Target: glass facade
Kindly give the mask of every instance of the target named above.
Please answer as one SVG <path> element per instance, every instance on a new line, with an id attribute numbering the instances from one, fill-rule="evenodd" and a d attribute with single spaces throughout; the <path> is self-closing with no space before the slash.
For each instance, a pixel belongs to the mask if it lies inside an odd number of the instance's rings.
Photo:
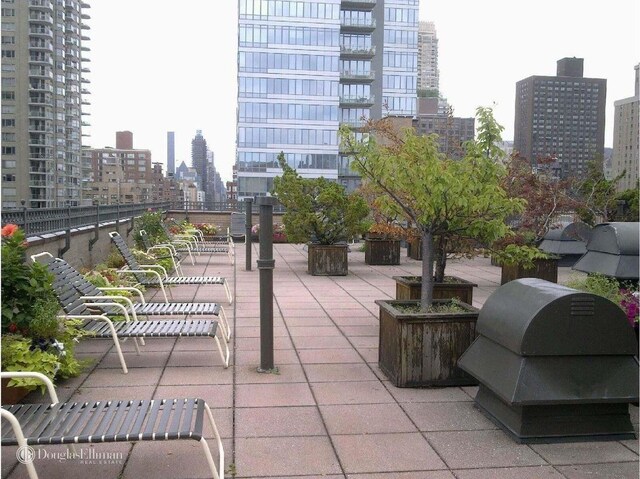
<path id="1" fill-rule="evenodd" d="M 384 49 L 383 62 L 384 66 L 383 81 L 383 115 L 386 111 L 389 115 L 410 116 L 415 116 L 417 112 L 417 100 L 416 96 L 417 78 L 418 12 L 418 0 L 385 0 L 384 9 Z"/>
<path id="2" fill-rule="evenodd" d="M 284 151 L 288 164 L 305 176 L 337 178 L 339 102 L 340 0 L 313 1 L 239 0 L 239 13 L 237 153 L 238 198 L 264 195 L 272 189 L 274 177 L 282 173 L 277 163 L 277 154 Z"/>
<path id="3" fill-rule="evenodd" d="M 357 130 L 369 118 L 378 118 L 383 114 L 414 116 L 416 111 L 418 0 L 306 0 L 290 1 L 268 0 L 239 0 L 237 156 L 238 198 L 264 195 L 272 189 L 273 178 L 282 173 L 277 163 L 278 153 L 284 152 L 288 163 L 304 176 L 335 179 L 351 189 L 357 185 L 358 177 L 350 170 L 348 157 L 338 151 L 338 126 L 343 122 Z M 375 63 L 376 54 L 385 59 Z M 390 108 L 382 107 L 383 102 L 388 102 Z"/>

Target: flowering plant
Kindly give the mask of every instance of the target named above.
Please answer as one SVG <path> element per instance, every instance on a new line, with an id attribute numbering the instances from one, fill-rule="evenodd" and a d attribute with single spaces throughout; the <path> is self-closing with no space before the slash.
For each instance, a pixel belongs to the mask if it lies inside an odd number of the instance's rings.
<path id="1" fill-rule="evenodd" d="M 215 225 L 206 223 L 196 223 L 198 224 L 194 224 L 194 227 L 199 230 L 205 235 L 213 235 L 217 234 L 218 229 Z"/>
<path id="2" fill-rule="evenodd" d="M 624 311 L 631 326 L 637 329 L 640 315 L 640 293 L 637 291 L 634 292 L 626 289 L 621 289 L 620 292 L 621 296 L 620 305 Z"/>
<path id="3" fill-rule="evenodd" d="M 41 263 L 26 263 L 26 244 L 24 232 L 15 225 L 9 224 L 2 228 L 2 249 L 1 288 L 2 302 L 1 329 L 3 337 L 1 359 L 2 369 L 8 371 L 23 371 L 27 370 L 41 372 L 53 379 L 57 377 L 65 378 L 79 374 L 82 365 L 73 357 L 73 341 L 86 333 L 81 331 L 77 322 L 71 321 L 60 322 L 57 317 L 60 306 L 52 287 L 53 277 Z M 30 379 L 14 379 L 8 384 L 23 386 L 33 390 L 37 385 Z"/>

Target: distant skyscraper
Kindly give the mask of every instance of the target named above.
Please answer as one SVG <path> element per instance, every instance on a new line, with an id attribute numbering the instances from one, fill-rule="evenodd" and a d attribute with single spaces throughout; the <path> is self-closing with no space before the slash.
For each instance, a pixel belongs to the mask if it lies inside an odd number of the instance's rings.
<path id="1" fill-rule="evenodd" d="M 202 135 L 202 131 L 197 129 L 196 135 L 192 141 L 192 167 L 195 168 L 201 181 L 200 188 L 201 190 L 206 191 L 207 179 L 207 145 L 206 141 Z"/>
<path id="2" fill-rule="evenodd" d="M 175 133 L 170 131 L 171 132 L 167 132 L 167 175 L 175 174 L 175 139 L 174 137 Z"/>
<path id="3" fill-rule="evenodd" d="M 473 140 L 475 136 L 475 118 L 465 118 L 450 116 L 448 111 L 442 111 L 440 107 L 441 101 L 437 98 L 434 97 L 430 98 L 419 98 L 417 118 L 414 123 L 414 127 L 419 135 L 428 135 L 434 133 L 438 135 L 439 150 L 450 158 L 459 159 L 464 155 L 464 149 L 463 144 L 467 141 Z"/>
<path id="4" fill-rule="evenodd" d="M 586 172 L 587 164 L 598 157 L 602 158 L 604 149 L 605 104 L 606 96 L 606 79 L 583 78 L 583 58 L 563 58 L 557 62 L 557 76 L 533 76 L 517 82 L 516 87 L 514 149 L 535 165 L 538 159 L 551 156 L 556 158 L 564 176 L 580 176 Z"/>
<path id="5" fill-rule="evenodd" d="M 421 21 L 419 24 L 418 39 L 418 90 L 439 90 L 438 46 L 438 40 L 434 23 Z"/>
<path id="6" fill-rule="evenodd" d="M 640 126 L 639 122 L 640 110 L 640 63 L 635 67 L 635 92 L 634 96 L 614 102 L 614 121 L 612 167 L 612 176 L 616 177 L 625 171 L 625 176 L 618 182 L 617 187 L 619 191 L 637 187 L 638 177 L 638 170 L 640 166 Z"/>
<path id="7" fill-rule="evenodd" d="M 34 208 L 79 205 L 81 200 L 82 168 L 82 105 L 87 105 L 85 85 L 88 81 L 83 75 L 89 68 L 83 68 L 81 52 L 89 51 L 85 45 L 88 26 L 83 22 L 90 17 L 84 13 L 90 6 L 85 1 L 19 0 L 14 2 L 2 0 L 2 127 L 2 176 L 1 191 L 3 208 L 21 207 L 21 200 L 25 200 L 25 206 Z"/>
<path id="8" fill-rule="evenodd" d="M 237 145 L 238 198 L 264 195 L 272 190 L 273 178 L 282 173 L 276 159 L 282 150 L 288 163 L 304 176 L 339 180 L 351 189 L 358 178 L 350 169 L 348 156 L 338 152 L 338 127 L 341 122 L 356 128 L 362 125 L 363 118 L 379 118 L 387 113 L 412 117 L 416 114 L 417 42 L 417 22 L 418 0 L 330 0 L 297 2 L 266 0 L 259 2 L 239 0 L 238 108 Z"/>

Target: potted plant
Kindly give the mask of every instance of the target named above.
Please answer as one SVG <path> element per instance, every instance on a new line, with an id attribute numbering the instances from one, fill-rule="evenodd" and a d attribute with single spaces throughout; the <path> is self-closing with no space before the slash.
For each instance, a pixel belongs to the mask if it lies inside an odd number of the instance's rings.
<path id="1" fill-rule="evenodd" d="M 358 141 L 346 127 L 341 130 L 342 148 L 353 156 L 351 166 L 379 193 L 381 209 L 392 215 L 400 215 L 420 233 L 422 244 L 422 284 L 420 301 L 376 301 L 380 309 L 379 367 L 399 387 L 472 384 L 475 380 L 455 366 L 458 358 L 474 339 L 478 310 L 467 304 L 454 300 L 434 300 L 434 283 L 443 281 L 447 255 L 453 240 L 470 239 L 490 243 L 507 234 L 509 229 L 505 223 L 507 216 L 522 211 L 523 200 L 508 197 L 500 184 L 505 170 L 497 159 L 501 152 L 496 146 L 501 128 L 495 121 L 490 108 L 478 108 L 479 140 L 468 142 L 463 160 L 451 160 L 439 153 L 435 135 L 419 136 L 409 129 L 401 133 L 396 131 L 390 118 L 369 123 L 370 131 L 373 135 L 368 142 Z"/>
<path id="2" fill-rule="evenodd" d="M 365 255 L 365 263 L 371 265 L 400 265 L 400 242 L 402 238 L 406 237 L 406 230 L 395 217 L 387 216 L 380 208 L 377 203 L 378 197 L 375 191 L 366 184 L 362 184 L 358 191 L 369 205 L 371 210 L 370 214 L 372 223 L 365 237 L 365 243 L 364 247 Z"/>
<path id="3" fill-rule="evenodd" d="M 343 186 L 322 177 L 313 179 L 303 178 L 287 164 L 283 152 L 277 157 L 283 172 L 282 176 L 275 178 L 273 192 L 286 209 L 283 219 L 289 242 L 298 243 L 308 242 L 308 273 L 314 275 L 344 275 L 348 274 L 347 253 L 348 249 L 347 240 L 356 235 L 362 233 L 368 211 L 367 205 L 361 196 L 354 194 L 347 194 Z"/>
<path id="4" fill-rule="evenodd" d="M 539 249 L 534 243 L 527 239 L 527 234 L 515 234 L 495 242 L 491 253 L 492 263 L 501 267 L 501 284 L 520 278 L 538 278 L 557 283 L 558 277 L 558 259 L 555 257 Z"/>
<path id="5" fill-rule="evenodd" d="M 80 321 L 74 320 L 60 321 L 57 316 L 60 306 L 51 285 L 53 278 L 44 265 L 37 263 L 26 263 L 26 247 L 25 234 L 15 225 L 9 224 L 2 228 L 2 254 L 1 283 L 2 307 L 1 324 L 2 338 L 1 365 L 3 371 L 34 371 L 43 373 L 54 380 L 77 376 L 81 371 L 82 365 L 74 356 L 74 343 L 80 337 L 87 334 L 79 328 Z M 41 385 L 37 380 L 18 378 L 3 382 L 2 398 L 4 403 L 16 402 L 29 391 Z"/>

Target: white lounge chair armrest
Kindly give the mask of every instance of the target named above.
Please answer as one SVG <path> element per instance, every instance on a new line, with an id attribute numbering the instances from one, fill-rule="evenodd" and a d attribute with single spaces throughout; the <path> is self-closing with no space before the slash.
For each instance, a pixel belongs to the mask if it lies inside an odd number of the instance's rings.
<path id="1" fill-rule="evenodd" d="M 98 287 L 97 289 L 101 291 L 128 291 L 136 293 L 139 297 L 141 303 L 145 303 L 146 301 L 142 292 L 140 289 L 133 287 L 127 287 L 122 286 L 118 287 Z"/>
<path id="2" fill-rule="evenodd" d="M 41 380 L 47 388 L 48 392 L 53 404 L 57 404 L 59 402 L 53 383 L 50 378 L 45 375 L 41 373 L 35 372 L 2 371 L 0 374 L 0 378 L 33 378 Z"/>

